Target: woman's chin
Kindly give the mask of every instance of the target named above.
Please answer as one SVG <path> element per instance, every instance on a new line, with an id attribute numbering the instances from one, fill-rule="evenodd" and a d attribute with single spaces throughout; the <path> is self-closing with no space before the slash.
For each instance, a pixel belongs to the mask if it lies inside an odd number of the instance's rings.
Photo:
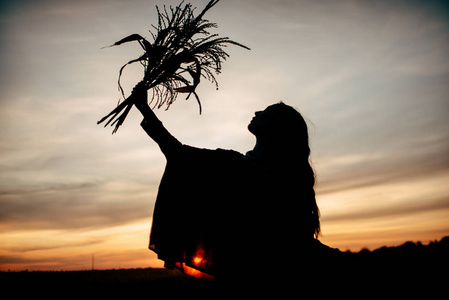
<path id="1" fill-rule="evenodd" d="M 249 131 L 253 134 L 255 134 L 255 129 L 256 129 L 254 125 L 251 123 L 247 126 L 247 127 Z"/>

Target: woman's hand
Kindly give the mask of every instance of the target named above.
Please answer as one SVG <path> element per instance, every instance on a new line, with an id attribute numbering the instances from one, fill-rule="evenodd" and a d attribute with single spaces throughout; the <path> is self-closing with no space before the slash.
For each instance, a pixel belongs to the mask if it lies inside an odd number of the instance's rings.
<path id="1" fill-rule="evenodd" d="M 150 120 L 158 120 L 156 116 L 153 111 L 148 104 L 147 94 L 147 90 L 144 83 L 143 82 L 139 82 L 133 89 L 132 94 L 131 92 L 131 97 L 134 104 L 144 117 L 145 119 Z"/>
<path id="2" fill-rule="evenodd" d="M 147 97 L 147 90 L 144 83 L 143 82 L 139 82 L 133 89 L 131 96 L 134 104 L 142 114 L 145 118 L 155 117 L 154 113 L 150 107 L 149 108 Z"/>
<path id="3" fill-rule="evenodd" d="M 139 82 L 133 89 L 131 96 L 135 105 L 142 113 L 148 109 L 147 90 L 144 83 L 143 82 Z"/>

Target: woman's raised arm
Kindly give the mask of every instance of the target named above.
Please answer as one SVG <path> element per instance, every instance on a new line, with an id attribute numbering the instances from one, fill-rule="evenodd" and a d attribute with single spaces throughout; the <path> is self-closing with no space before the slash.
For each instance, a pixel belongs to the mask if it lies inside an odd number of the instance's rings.
<path id="1" fill-rule="evenodd" d="M 133 99 L 135 105 L 142 114 L 144 118 L 141 124 L 143 128 L 147 133 L 159 146 L 164 154 L 167 158 L 176 152 L 182 144 L 174 137 L 171 135 L 154 113 L 153 110 L 149 107 L 147 97 L 147 91 L 143 84 L 138 83 L 134 88 L 132 94 Z"/>

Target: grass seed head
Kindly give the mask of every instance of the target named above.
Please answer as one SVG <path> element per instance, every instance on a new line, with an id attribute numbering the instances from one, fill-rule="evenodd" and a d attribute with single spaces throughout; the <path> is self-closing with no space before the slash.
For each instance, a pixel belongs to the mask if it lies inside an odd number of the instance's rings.
<path id="1" fill-rule="evenodd" d="M 229 55 L 222 49 L 229 44 L 238 46 L 249 50 L 249 48 L 226 37 L 220 37 L 216 34 L 210 34 L 208 30 L 212 28 L 218 28 L 216 24 L 202 18 L 206 12 L 214 6 L 219 0 L 211 0 L 197 17 L 194 13 L 195 9 L 191 4 L 182 2 L 174 8 L 171 5 L 168 9 L 164 4 L 163 10 L 156 6 L 158 17 L 158 26 L 152 26 L 155 32 L 150 32 L 152 36 L 152 42 L 137 34 L 133 34 L 118 41 L 109 47 L 117 46 L 130 42 L 138 42 L 144 51 L 141 56 L 130 61 L 121 67 L 119 74 L 118 84 L 120 92 L 125 100 L 106 116 L 100 120 L 98 124 L 110 118 L 106 125 L 111 124 L 116 126 L 113 132 L 114 134 L 124 121 L 133 104 L 132 97 L 126 98 L 121 83 L 121 78 L 124 68 L 139 61 L 144 68 L 144 75 L 142 81 L 147 90 L 153 90 L 153 95 L 149 104 L 154 108 L 160 108 L 166 106 L 167 110 L 177 98 L 178 93 L 188 93 L 186 100 L 193 94 L 197 100 L 201 114 L 201 102 L 195 90 L 199 84 L 201 76 L 219 87 L 215 75 L 220 74 L 223 62 Z"/>

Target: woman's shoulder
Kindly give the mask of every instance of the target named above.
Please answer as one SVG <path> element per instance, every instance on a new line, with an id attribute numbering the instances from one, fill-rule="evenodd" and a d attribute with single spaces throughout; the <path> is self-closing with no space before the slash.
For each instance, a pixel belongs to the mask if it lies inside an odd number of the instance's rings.
<path id="1" fill-rule="evenodd" d="M 228 149 L 224 149 L 220 148 L 214 149 L 200 148 L 187 145 L 182 145 L 182 149 L 184 153 L 192 155 L 196 155 L 200 156 L 201 155 L 205 157 L 226 158 L 244 159 L 245 157 L 243 154 L 237 151 Z"/>
<path id="2" fill-rule="evenodd" d="M 217 168 L 221 170 L 226 169 L 239 168 L 243 168 L 245 161 L 245 156 L 237 151 L 224 149 L 220 148 L 216 149 L 210 149 L 193 147 L 188 145 L 183 145 L 177 149 L 176 153 L 167 159 L 168 163 L 172 165 L 184 165 L 185 167 L 192 166 L 196 169 L 212 169 Z"/>
<path id="3" fill-rule="evenodd" d="M 215 151 L 220 155 L 226 156 L 229 157 L 238 158 L 242 159 L 246 156 L 239 152 L 234 150 L 228 149 L 217 148 L 217 149 L 213 150 Z"/>
<path id="4" fill-rule="evenodd" d="M 312 243 L 312 247 L 314 251 L 315 252 L 323 254 L 334 255 L 338 255 L 342 253 L 338 248 L 333 248 L 329 246 L 324 244 L 320 241 L 317 239 L 313 239 Z"/>

